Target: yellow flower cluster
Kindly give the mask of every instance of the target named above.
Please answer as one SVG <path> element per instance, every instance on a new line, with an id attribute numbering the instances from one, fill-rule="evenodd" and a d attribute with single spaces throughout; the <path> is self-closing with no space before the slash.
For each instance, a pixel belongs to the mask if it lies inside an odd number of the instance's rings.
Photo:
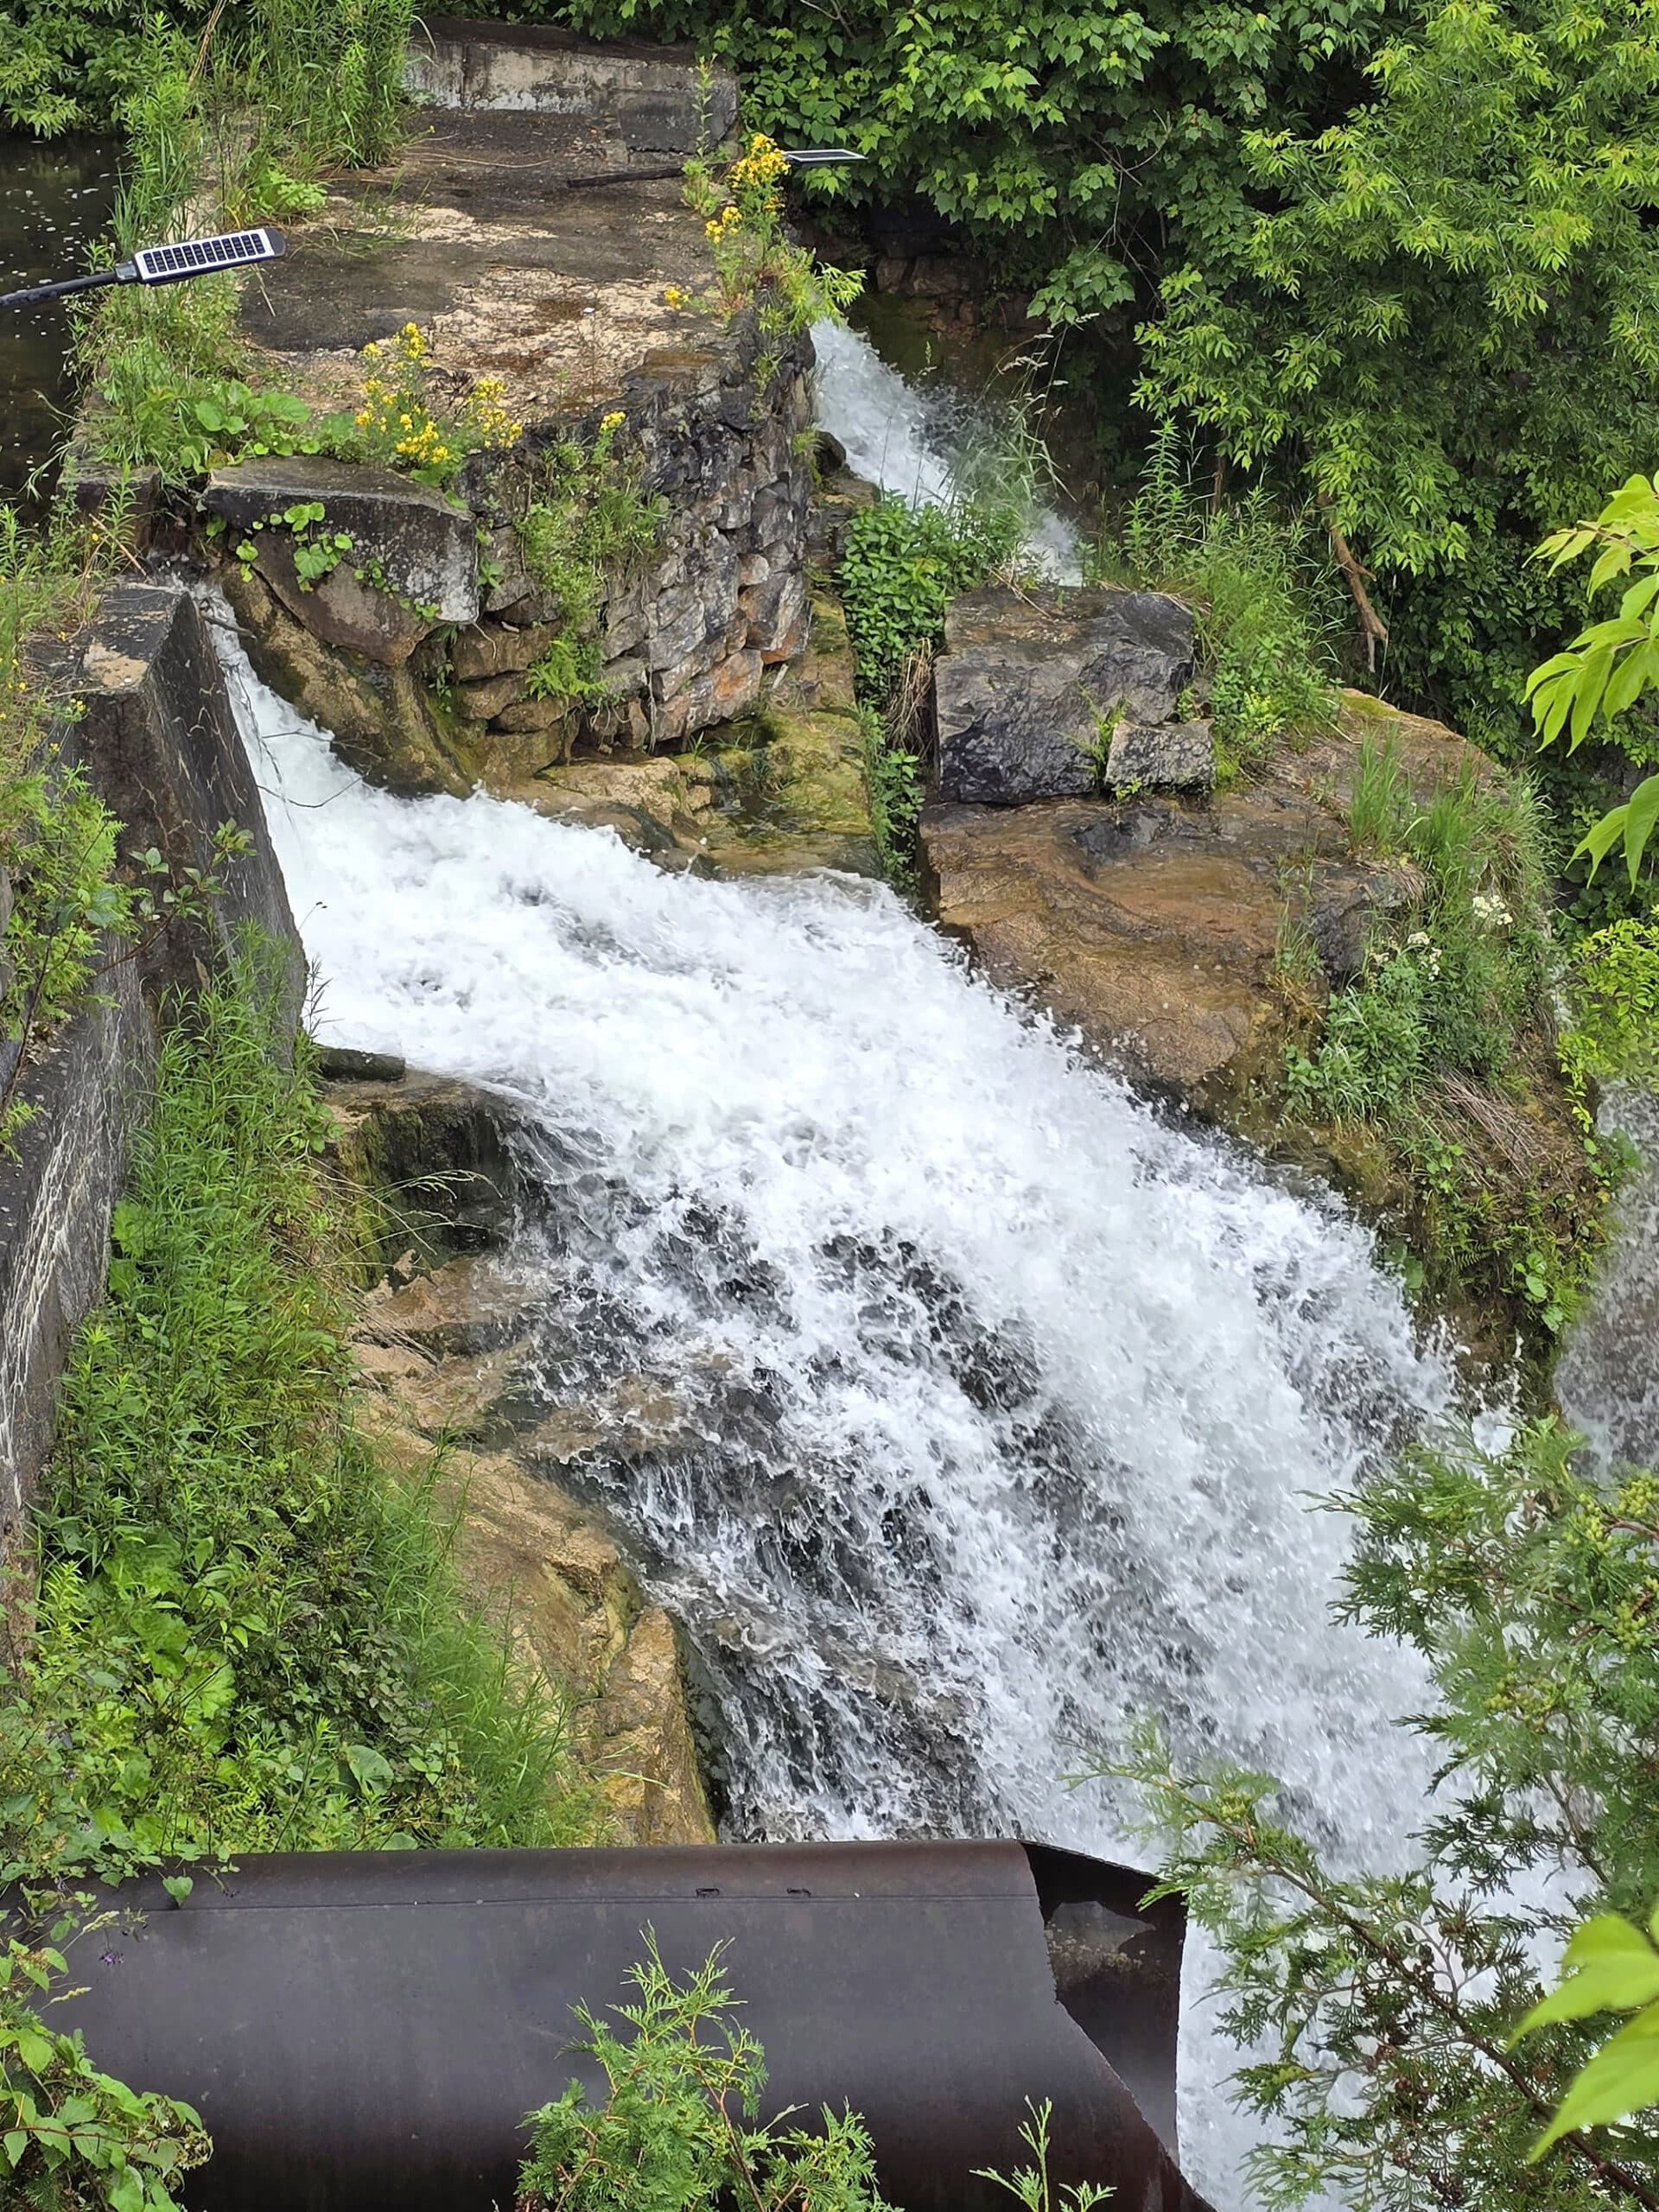
<path id="1" fill-rule="evenodd" d="M 677 285 L 666 286 L 663 297 L 665 304 L 671 309 L 677 311 L 687 309 L 693 304 L 691 295 L 683 288 Z"/>
<path id="2" fill-rule="evenodd" d="M 451 451 L 438 424 L 423 411 L 417 422 L 406 413 L 399 417 L 399 426 L 405 434 L 394 443 L 394 452 L 417 467 L 442 465 L 451 458 Z"/>
<path id="3" fill-rule="evenodd" d="M 358 429 L 384 430 L 391 410 L 397 403 L 397 392 L 379 377 L 370 377 L 362 386 L 362 406 L 353 417 Z M 373 348 L 365 348 L 365 353 L 371 353 Z"/>
<path id="4" fill-rule="evenodd" d="M 735 228 L 741 226 L 743 220 L 742 212 L 735 204 L 726 206 L 719 218 L 707 222 L 705 226 L 706 233 L 712 242 L 720 243 Z"/>
<path id="5" fill-rule="evenodd" d="M 733 191 L 738 193 L 751 189 L 764 190 L 775 187 L 790 165 L 772 138 L 758 133 L 750 138 L 747 153 L 732 167 L 729 181 Z"/>
<path id="6" fill-rule="evenodd" d="M 411 321 L 404 326 L 394 340 L 387 341 L 371 341 L 361 350 L 364 359 L 378 363 L 384 359 L 414 365 L 423 361 L 429 351 L 428 340 L 416 324 Z"/>
<path id="7" fill-rule="evenodd" d="M 617 410 L 608 413 L 601 419 L 601 429 L 604 434 L 613 435 L 625 423 L 626 417 L 624 410 Z"/>
<path id="8" fill-rule="evenodd" d="M 363 386 L 363 404 L 353 418 L 356 426 L 373 438 L 389 441 L 393 453 L 417 467 L 442 465 L 453 457 L 447 434 L 420 401 L 378 377 L 371 377 Z"/>
<path id="9" fill-rule="evenodd" d="M 474 382 L 465 410 L 467 424 L 481 447 L 489 448 L 511 447 L 522 435 L 522 424 L 510 416 L 504 404 L 505 384 L 500 378 L 483 378 Z"/>

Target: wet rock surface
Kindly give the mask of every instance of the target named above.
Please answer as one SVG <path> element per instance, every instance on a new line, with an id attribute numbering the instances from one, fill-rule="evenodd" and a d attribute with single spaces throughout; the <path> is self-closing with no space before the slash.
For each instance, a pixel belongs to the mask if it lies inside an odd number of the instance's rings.
<path id="1" fill-rule="evenodd" d="M 1339 728 L 1299 753 L 1286 749 L 1261 782 L 1223 791 L 1206 802 L 1158 796 L 1056 799 L 1018 808 L 935 804 L 924 811 L 920 842 L 929 893 L 941 925 L 966 940 L 994 980 L 1042 1005 L 1135 1079 L 1217 1116 L 1284 1046 L 1289 1012 L 1274 972 L 1287 906 L 1305 920 L 1328 986 L 1358 973 L 1372 923 L 1408 902 L 1414 887 L 1407 870 L 1355 858 L 1343 813 L 1364 737 L 1393 738 L 1414 787 L 1426 792 L 1480 765 L 1483 757 L 1448 730 L 1347 696 Z"/>
<path id="2" fill-rule="evenodd" d="M 821 867 L 872 876 L 880 872 L 870 827 L 861 728 L 856 718 L 851 651 L 840 607 L 822 594 L 812 602 L 803 652 L 773 686 L 760 714 L 714 733 L 700 749 L 665 757 L 619 751 L 608 758 L 550 766 L 530 783 L 505 786 L 513 795 L 551 817 L 613 830 L 629 846 L 666 867 L 734 874 L 780 874 Z"/>
<path id="3" fill-rule="evenodd" d="M 678 1410 L 659 1389 L 623 1379 L 585 1404 L 551 1414 L 537 1379 L 549 1332 L 560 1325 L 540 1272 L 513 1262 L 511 1242 L 521 1200 L 512 1101 L 487 1089 L 416 1071 L 392 1079 L 359 1077 L 326 1085 L 340 1162 L 363 1194 L 363 1243 L 378 1278 L 363 1300 L 353 1338 L 366 1421 L 390 1459 L 419 1479 L 432 1478 L 456 1521 L 456 1562 L 468 1599 L 504 1630 L 518 1667 L 569 1720 L 573 1745 L 595 1777 L 620 1840 L 644 1843 L 711 1842 L 715 1837 L 699 1765 L 678 1633 L 668 1613 L 648 1601 L 606 1516 L 561 1485 L 563 1471 L 598 1454 L 622 1463 L 652 1448 L 672 1429 Z"/>
<path id="4" fill-rule="evenodd" d="M 1105 589 L 1028 591 L 996 586 L 964 595 L 951 609 L 933 677 L 940 798 L 950 803 L 1002 805 L 1090 793 L 1099 787 L 1112 726 L 1122 719 L 1152 726 L 1169 721 L 1193 672 L 1193 623 L 1189 609 L 1164 594 Z"/>

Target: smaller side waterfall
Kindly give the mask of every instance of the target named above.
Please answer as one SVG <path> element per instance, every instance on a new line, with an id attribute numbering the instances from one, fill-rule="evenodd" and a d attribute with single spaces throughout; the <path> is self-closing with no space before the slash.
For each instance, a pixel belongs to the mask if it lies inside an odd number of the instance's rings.
<path id="1" fill-rule="evenodd" d="M 866 337 L 845 326 L 826 321 L 815 325 L 812 334 L 818 358 L 817 395 L 819 424 L 840 442 L 854 473 L 883 489 L 918 504 L 947 507 L 972 493 L 963 475 L 963 435 L 974 413 L 971 403 L 948 391 L 919 391 L 880 359 Z M 1082 551 L 1077 531 L 1051 508 L 1038 505 L 1031 518 L 1026 552 L 1034 568 L 1054 582 L 1076 583 L 1082 575 Z"/>
<path id="2" fill-rule="evenodd" d="M 1586 1434 L 1597 1454 L 1607 1464 L 1659 1465 L 1659 1094 L 1623 1088 L 1611 1097 L 1602 1118 L 1605 1129 L 1622 1132 L 1637 1149 L 1641 1161 L 1616 1201 L 1612 1239 L 1598 1272 L 1590 1297 L 1563 1351 L 1557 1372 L 1557 1392 L 1567 1420 Z"/>

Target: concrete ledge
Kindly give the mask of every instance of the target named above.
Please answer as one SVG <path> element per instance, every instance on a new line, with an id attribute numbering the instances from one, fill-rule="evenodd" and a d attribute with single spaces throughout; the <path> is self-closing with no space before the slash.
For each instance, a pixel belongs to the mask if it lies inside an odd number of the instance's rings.
<path id="1" fill-rule="evenodd" d="M 0 1548 L 14 1544 L 26 1503 L 51 1448 L 58 1383 L 78 1325 L 103 1288 L 111 1210 L 124 1182 L 130 1140 L 146 1114 L 153 1082 L 158 1017 L 222 960 L 242 923 L 251 921 L 290 951 L 290 1011 L 297 1018 L 304 964 L 258 798 L 200 607 L 182 588 L 130 585 L 111 592 L 81 639 L 78 683 L 85 713 L 58 729 L 55 764 L 85 767 L 91 785 L 123 823 L 119 855 L 127 868 L 151 847 L 160 851 L 171 875 L 208 865 L 216 827 L 234 822 L 250 835 L 250 851 L 229 867 L 210 913 L 197 925 L 173 928 L 139 957 L 114 958 L 99 981 L 96 997 L 25 1070 L 20 1094 L 35 1110 L 21 1132 L 15 1158 L 0 1160 Z"/>

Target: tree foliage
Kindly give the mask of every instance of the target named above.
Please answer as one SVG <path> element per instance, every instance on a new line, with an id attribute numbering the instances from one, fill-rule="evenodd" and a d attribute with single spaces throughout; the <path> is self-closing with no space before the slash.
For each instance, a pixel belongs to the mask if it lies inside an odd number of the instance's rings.
<path id="1" fill-rule="evenodd" d="M 1659 748 L 1653 728 L 1637 733 L 1625 719 L 1649 692 L 1659 693 L 1659 491 L 1649 478 L 1635 474 L 1591 522 L 1556 532 L 1540 550 L 1554 570 L 1592 550 L 1597 554 L 1587 586 L 1591 595 L 1619 578 L 1629 579 L 1617 615 L 1589 626 L 1563 651 L 1535 670 L 1526 686 L 1541 741 L 1547 747 L 1565 733 L 1571 751 L 1583 743 L 1597 723 L 1615 724 L 1633 759 L 1650 758 Z M 1576 854 L 1590 856 L 1592 872 L 1616 846 L 1622 846 L 1632 889 L 1637 886 L 1647 847 L 1659 821 L 1658 772 L 1643 779 L 1624 801 L 1589 830 Z"/>
<path id="2" fill-rule="evenodd" d="M 1650 0 L 1435 0 L 1382 43 L 1368 62 L 1365 95 L 1345 117 L 1313 133 L 1270 123 L 1245 135 L 1255 213 L 1249 221 L 1172 260 L 1146 340 L 1142 396 L 1151 407 L 1190 412 L 1241 463 L 1270 463 L 1308 484 L 1378 576 L 1394 613 L 1395 681 L 1439 692 L 1465 722 L 1513 726 L 1513 699 L 1541 631 L 1564 626 L 1566 601 L 1547 573 L 1523 566 L 1523 546 L 1652 451 L 1659 335 L 1659 15 Z"/>
<path id="3" fill-rule="evenodd" d="M 1222 2024 L 1250 2052 L 1236 2094 L 1276 2136 L 1254 2155 L 1255 2177 L 1268 2206 L 1295 2206 L 1331 2188 L 1356 2212 L 1479 2205 L 1486 2212 L 1577 2212 L 1659 2204 L 1659 2114 L 1643 2114 L 1611 2138 L 1586 2131 L 1597 2113 L 1569 2106 L 1556 2132 L 1555 2110 L 1601 2037 L 1597 2024 L 1559 2005 L 1517 2049 L 1511 2043 L 1562 1940 L 1601 1913 L 1644 1914 L 1659 1887 L 1659 1813 L 1651 1783 L 1659 1755 L 1659 1478 L 1637 1471 L 1603 1484 L 1576 1467 L 1569 1433 L 1541 1422 L 1499 1452 L 1418 1447 L 1388 1477 L 1339 1503 L 1355 1516 L 1358 1539 L 1342 1610 L 1371 1633 L 1403 1639 L 1427 1660 L 1436 1700 L 1409 1723 L 1434 1749 L 1441 1777 L 1408 1872 L 1386 1874 L 1334 1867 L 1289 1816 L 1273 1777 L 1230 1770 L 1177 1771 L 1152 1736 L 1104 1770 L 1139 1782 L 1169 1844 L 1162 1879 L 1217 1936 L 1224 1957 Z"/>

